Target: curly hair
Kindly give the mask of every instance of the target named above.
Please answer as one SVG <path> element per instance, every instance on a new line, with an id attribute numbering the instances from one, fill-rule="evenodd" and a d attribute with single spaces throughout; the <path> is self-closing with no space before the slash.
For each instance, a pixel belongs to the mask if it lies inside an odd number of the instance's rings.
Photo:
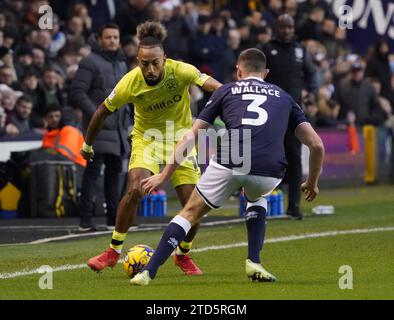
<path id="1" fill-rule="evenodd" d="M 137 37 L 140 42 L 140 46 L 158 46 L 162 47 L 162 43 L 167 35 L 167 31 L 165 27 L 161 23 L 152 21 L 148 21 L 138 25 L 137 30 Z"/>

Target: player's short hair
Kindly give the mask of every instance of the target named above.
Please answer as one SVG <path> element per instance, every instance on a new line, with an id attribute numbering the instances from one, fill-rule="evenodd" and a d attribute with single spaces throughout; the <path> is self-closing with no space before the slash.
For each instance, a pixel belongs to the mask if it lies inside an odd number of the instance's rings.
<path id="1" fill-rule="evenodd" d="M 139 47 L 153 47 L 160 46 L 163 50 L 163 45 L 162 43 L 167 36 L 167 32 L 165 27 L 161 23 L 152 21 L 148 21 L 138 25 L 137 30 L 137 38 L 140 40 Z"/>
<path id="2" fill-rule="evenodd" d="M 242 64 L 242 65 L 245 70 L 245 71 L 252 72 L 260 72 L 265 70 L 266 68 L 266 57 L 264 53 L 260 50 L 255 48 L 251 48 L 245 50 L 240 53 L 238 60 L 238 64 Z"/>
<path id="3" fill-rule="evenodd" d="M 99 30 L 98 36 L 100 37 L 98 38 L 101 38 L 105 29 L 115 29 L 119 31 L 120 33 L 120 28 L 117 24 L 113 23 L 107 23 L 103 25 L 102 25 Z"/>

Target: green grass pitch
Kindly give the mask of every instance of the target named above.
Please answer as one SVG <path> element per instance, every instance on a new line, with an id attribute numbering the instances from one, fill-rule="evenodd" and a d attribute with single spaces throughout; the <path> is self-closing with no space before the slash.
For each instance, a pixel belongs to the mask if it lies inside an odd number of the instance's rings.
<path id="1" fill-rule="evenodd" d="M 98 275 L 85 267 L 53 273 L 53 290 L 41 290 L 38 285 L 41 274 L 35 274 L 6 278 L 11 273 L 29 271 L 46 264 L 54 268 L 66 265 L 80 265 L 107 247 L 110 239 L 108 235 L 89 239 L 32 245 L 0 246 L 0 299 L 133 299 L 148 300 L 175 299 L 234 299 L 238 300 L 285 299 L 394 299 L 394 186 L 372 186 L 352 189 L 322 190 L 318 199 L 312 204 L 303 204 L 306 212 L 313 206 L 321 204 L 335 204 L 335 214 L 328 216 L 308 216 L 304 221 L 274 220 L 268 222 L 266 236 L 267 242 L 264 247 L 262 257 L 264 266 L 278 278 L 277 283 L 251 283 L 244 274 L 244 265 L 247 249 L 243 244 L 247 241 L 244 223 L 201 229 L 194 243 L 195 252 L 192 256 L 206 274 L 202 276 L 187 277 L 169 260 L 159 271 L 157 278 L 147 287 L 131 287 L 121 264 Z M 125 248 L 141 243 L 156 246 L 163 231 L 129 233 Z M 338 269 L 345 264 L 352 268 L 352 289 L 340 289 L 339 284 L 342 275 Z M 289 236 L 300 236 L 314 233 L 310 238 L 282 241 L 276 239 Z M 321 236 L 326 231 L 344 231 L 343 234 Z M 229 248 L 212 250 L 206 247 L 228 245 Z M 224 209 L 218 213 L 237 215 L 233 210 Z"/>

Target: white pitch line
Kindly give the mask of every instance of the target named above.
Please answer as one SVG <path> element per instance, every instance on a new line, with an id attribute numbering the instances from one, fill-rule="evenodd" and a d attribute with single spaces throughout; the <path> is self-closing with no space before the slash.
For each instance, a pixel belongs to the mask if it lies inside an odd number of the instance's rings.
<path id="1" fill-rule="evenodd" d="M 318 238 L 334 236 L 342 235 L 355 234 L 360 234 L 378 232 L 394 231 L 394 227 L 381 227 L 379 228 L 357 229 L 328 231 L 319 233 L 308 233 L 300 235 L 293 235 L 281 237 L 266 239 L 264 244 L 273 243 L 301 240 L 313 238 Z M 192 252 L 203 252 L 213 250 L 219 250 L 239 247 L 243 247 L 247 246 L 247 242 L 241 242 L 232 244 L 216 246 L 211 246 L 198 249 L 193 249 Z M 39 269 L 32 270 L 24 270 L 16 272 L 10 273 L 0 273 L 0 279 L 7 279 L 31 275 L 39 273 Z M 53 268 L 53 272 L 62 271 L 68 271 L 78 269 L 86 268 L 88 266 L 85 264 L 79 264 L 75 265 L 65 265 Z M 123 261 L 119 261 L 120 264 Z"/>
<path id="2" fill-rule="evenodd" d="M 23 243 L 10 243 L 0 244 L 0 247 L 21 245 L 25 245 L 40 244 L 71 239 L 83 238 L 85 237 L 98 236 L 112 233 L 112 231 L 97 231 L 95 232 L 71 234 L 61 236 L 45 238 Z M 133 230 L 133 226 L 130 231 L 135 232 L 154 231 L 161 230 L 165 228 L 169 223 L 163 223 L 161 224 L 141 224 L 140 228 Z M 244 221 L 244 218 L 233 219 L 220 221 L 205 222 L 200 225 L 204 226 L 213 226 L 224 225 L 234 223 L 239 223 Z M 74 226 L 75 230 L 78 226 Z"/>

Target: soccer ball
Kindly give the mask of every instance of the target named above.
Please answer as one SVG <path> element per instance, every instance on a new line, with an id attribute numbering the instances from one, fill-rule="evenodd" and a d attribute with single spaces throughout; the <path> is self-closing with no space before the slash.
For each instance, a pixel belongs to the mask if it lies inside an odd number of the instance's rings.
<path id="1" fill-rule="evenodd" d="M 123 266 L 126 273 L 131 279 L 133 277 L 143 269 L 143 267 L 147 265 L 154 252 L 152 248 L 146 245 L 140 244 L 136 245 L 129 249 L 124 259 Z"/>

